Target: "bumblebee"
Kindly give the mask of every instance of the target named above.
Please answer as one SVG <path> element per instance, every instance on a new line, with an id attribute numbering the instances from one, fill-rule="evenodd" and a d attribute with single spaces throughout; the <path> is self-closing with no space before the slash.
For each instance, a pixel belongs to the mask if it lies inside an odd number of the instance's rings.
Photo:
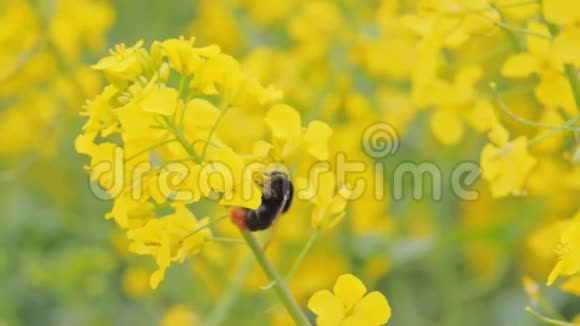
<path id="1" fill-rule="evenodd" d="M 266 173 L 263 183 L 259 184 L 262 189 L 261 205 L 257 209 L 253 210 L 241 207 L 232 207 L 230 210 L 230 217 L 233 223 L 238 226 L 241 230 L 260 231 L 269 228 L 280 215 L 288 211 L 292 202 L 294 191 L 294 187 L 287 174 L 279 170 L 275 170 L 267 174 Z"/>

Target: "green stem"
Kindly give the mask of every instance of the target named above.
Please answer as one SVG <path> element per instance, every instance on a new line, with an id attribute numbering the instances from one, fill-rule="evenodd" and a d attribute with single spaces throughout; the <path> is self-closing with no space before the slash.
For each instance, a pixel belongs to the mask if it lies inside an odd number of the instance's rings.
<path id="1" fill-rule="evenodd" d="M 148 147 L 140 151 L 125 159 L 125 162 L 128 162 L 137 157 L 143 154 L 162 146 L 172 142 L 177 141 L 177 139 L 169 139 Z"/>
<path id="2" fill-rule="evenodd" d="M 194 141 L 190 144 L 193 146 L 197 145 L 199 143 L 209 144 L 210 145 L 216 147 L 214 148 L 219 148 L 219 146 L 217 144 L 209 142 L 207 139 L 198 139 Z"/>
<path id="3" fill-rule="evenodd" d="M 180 129 L 176 128 L 176 127 L 171 120 L 166 117 L 164 117 L 165 122 L 166 122 L 168 127 L 176 137 L 178 142 L 180 142 L 182 146 L 198 164 L 202 162 L 202 161 L 199 156 L 195 151 L 191 145 L 190 147 L 190 145 Z"/>
<path id="4" fill-rule="evenodd" d="M 522 33 L 527 35 L 534 36 L 545 39 L 550 40 L 553 38 L 549 35 L 544 34 L 531 31 L 525 28 L 524 28 L 506 23 L 500 22 L 495 22 L 496 25 L 501 28 L 505 30 L 508 30 L 514 32 Z"/>
<path id="5" fill-rule="evenodd" d="M 495 97 L 497 103 L 500 109 L 514 120 L 519 123 L 538 128 L 554 130 L 562 130 L 562 126 L 557 126 L 540 123 L 523 118 L 514 113 L 507 105 L 502 98 L 495 88 L 492 87 L 492 91 Z M 568 130 L 573 131 L 580 131 L 580 128 L 567 128 Z"/>
<path id="6" fill-rule="evenodd" d="M 294 263 L 290 269 L 288 273 L 285 278 L 286 282 L 289 282 L 295 273 L 301 263 L 311 249 L 313 245 L 316 241 L 318 238 L 320 234 L 320 230 L 318 229 L 314 229 L 310 236 L 310 237 Z"/>
<path id="7" fill-rule="evenodd" d="M 539 299 L 539 303 L 541 308 L 549 315 L 553 318 L 561 319 L 565 318 L 553 307 L 551 303 L 547 300 L 540 294 Z"/>
<path id="8" fill-rule="evenodd" d="M 551 131 L 539 136 L 532 139 L 528 142 L 528 146 L 531 146 L 539 143 L 553 136 L 562 131 L 567 130 L 574 126 L 580 119 L 580 116 L 574 118 L 569 120 L 565 123 L 559 128 L 552 130 Z"/>
<path id="9" fill-rule="evenodd" d="M 549 325 L 560 326 L 574 326 L 574 324 L 563 321 L 558 320 L 546 317 L 532 309 L 531 307 L 527 306 L 525 309 L 528 313 L 535 317 L 539 320 Z"/>
<path id="10" fill-rule="evenodd" d="M 558 311 L 551 303 L 543 294 L 542 291 L 538 290 L 538 301 L 542 310 L 546 312 L 551 317 L 559 320 L 563 320 L 566 318 L 562 315 Z"/>
<path id="11" fill-rule="evenodd" d="M 286 285 L 269 261 L 265 255 L 260 245 L 251 232 L 247 231 L 240 231 L 256 259 L 262 270 L 270 280 L 274 282 L 273 286 L 276 294 L 298 326 L 311 325 L 306 316 L 294 299 Z"/>
<path id="12" fill-rule="evenodd" d="M 173 116 L 173 121 L 175 122 L 177 121 L 179 104 L 182 94 L 186 79 L 186 76 L 182 74 L 179 82 L 178 91 L 177 102 L 175 110 Z"/>
<path id="13" fill-rule="evenodd" d="M 229 217 L 229 215 L 224 215 L 222 216 L 210 221 L 202 226 L 196 229 L 183 237 L 183 239 L 185 239 L 215 224 Z"/>
<path id="14" fill-rule="evenodd" d="M 580 81 L 578 77 L 578 73 L 577 70 L 575 66 L 571 64 L 566 64 L 565 67 L 565 71 L 570 84 L 571 85 L 574 97 L 578 112 L 580 113 Z"/>
<path id="15" fill-rule="evenodd" d="M 183 109 L 179 120 L 178 125 L 181 128 L 183 128 L 184 119 L 187 107 L 187 104 L 190 102 L 194 95 L 190 92 L 186 99 L 185 100 Z"/>
<path id="16" fill-rule="evenodd" d="M 230 106 L 226 106 L 222 111 L 220 115 L 212 127 L 208 135 L 207 141 L 204 146 L 201 157 L 201 160 L 204 160 L 212 137 L 215 132 L 216 131 L 219 124 L 225 115 L 228 110 L 229 110 Z"/>
<path id="17" fill-rule="evenodd" d="M 516 52 L 520 52 L 525 51 L 525 49 L 520 40 L 518 36 L 513 30 L 501 25 L 498 25 L 505 34 L 510 42 L 511 42 L 513 47 Z M 501 20 L 505 19 L 503 14 L 502 13 L 498 11 Z M 488 18 L 484 15 L 482 17 Z"/>

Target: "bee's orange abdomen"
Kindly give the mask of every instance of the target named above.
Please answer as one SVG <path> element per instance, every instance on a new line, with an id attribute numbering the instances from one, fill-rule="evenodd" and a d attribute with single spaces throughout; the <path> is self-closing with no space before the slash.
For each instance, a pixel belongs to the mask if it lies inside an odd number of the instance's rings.
<path id="1" fill-rule="evenodd" d="M 232 207 L 230 210 L 230 218 L 233 224 L 237 225 L 241 230 L 248 230 L 248 227 L 246 223 L 247 211 L 244 209 L 240 207 Z"/>

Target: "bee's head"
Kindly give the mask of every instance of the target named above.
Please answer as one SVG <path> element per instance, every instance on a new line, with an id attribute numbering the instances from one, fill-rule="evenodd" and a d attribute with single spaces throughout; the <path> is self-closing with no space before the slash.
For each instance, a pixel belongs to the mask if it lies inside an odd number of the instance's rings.
<path id="1" fill-rule="evenodd" d="M 284 197 L 285 195 L 293 190 L 292 185 L 287 173 L 277 170 L 273 170 L 268 173 L 264 174 L 263 183 L 259 184 L 262 189 L 262 194 L 263 198 L 269 199 L 279 197 Z"/>

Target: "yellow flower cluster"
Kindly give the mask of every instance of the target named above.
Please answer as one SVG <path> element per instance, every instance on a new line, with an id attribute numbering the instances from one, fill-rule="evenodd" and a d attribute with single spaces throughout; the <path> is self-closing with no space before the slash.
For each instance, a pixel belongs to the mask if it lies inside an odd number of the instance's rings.
<path id="1" fill-rule="evenodd" d="M 282 92 L 272 87 L 264 87 L 240 66 L 234 58 L 222 52 L 218 46 L 196 47 L 193 39 L 178 38 L 154 43 L 147 50 L 141 41 L 130 47 L 120 44 L 91 68 L 103 72 L 109 83 L 102 92 L 84 106 L 83 114 L 88 118 L 75 144 L 78 152 L 90 156 L 91 162 L 86 168 L 92 179 L 114 199 L 113 209 L 105 217 L 114 219 L 127 233 L 131 252 L 155 257 L 158 269 L 151 277 L 151 287 L 157 288 L 171 262 L 181 262 L 186 258 L 199 252 L 212 235 L 207 227 L 222 218 L 198 220 L 186 205 L 209 199 L 218 199 L 221 206 L 236 206 L 256 209 L 261 203 L 261 189 L 255 179 L 255 173 L 264 173 L 265 168 L 277 168 L 309 160 L 322 160 L 328 157 L 328 142 L 333 130 L 325 123 L 314 120 L 304 127 L 299 113 L 289 105 L 278 103 Z M 334 187 L 326 192 L 314 194 L 317 210 L 314 227 L 325 228 L 329 223 L 328 218 L 344 215 L 346 201 L 331 202 L 335 192 Z M 257 138 L 253 133 L 229 129 L 225 121 L 230 115 L 255 122 L 263 119 L 261 129 L 270 129 L 270 141 L 264 140 L 265 134 L 260 131 Z M 161 215 L 164 210 L 172 211 L 169 215 Z M 217 206 L 213 209 L 216 215 L 221 211 Z M 308 173 L 297 169 L 293 174 Z M 334 226 L 338 219 L 332 219 Z"/>

